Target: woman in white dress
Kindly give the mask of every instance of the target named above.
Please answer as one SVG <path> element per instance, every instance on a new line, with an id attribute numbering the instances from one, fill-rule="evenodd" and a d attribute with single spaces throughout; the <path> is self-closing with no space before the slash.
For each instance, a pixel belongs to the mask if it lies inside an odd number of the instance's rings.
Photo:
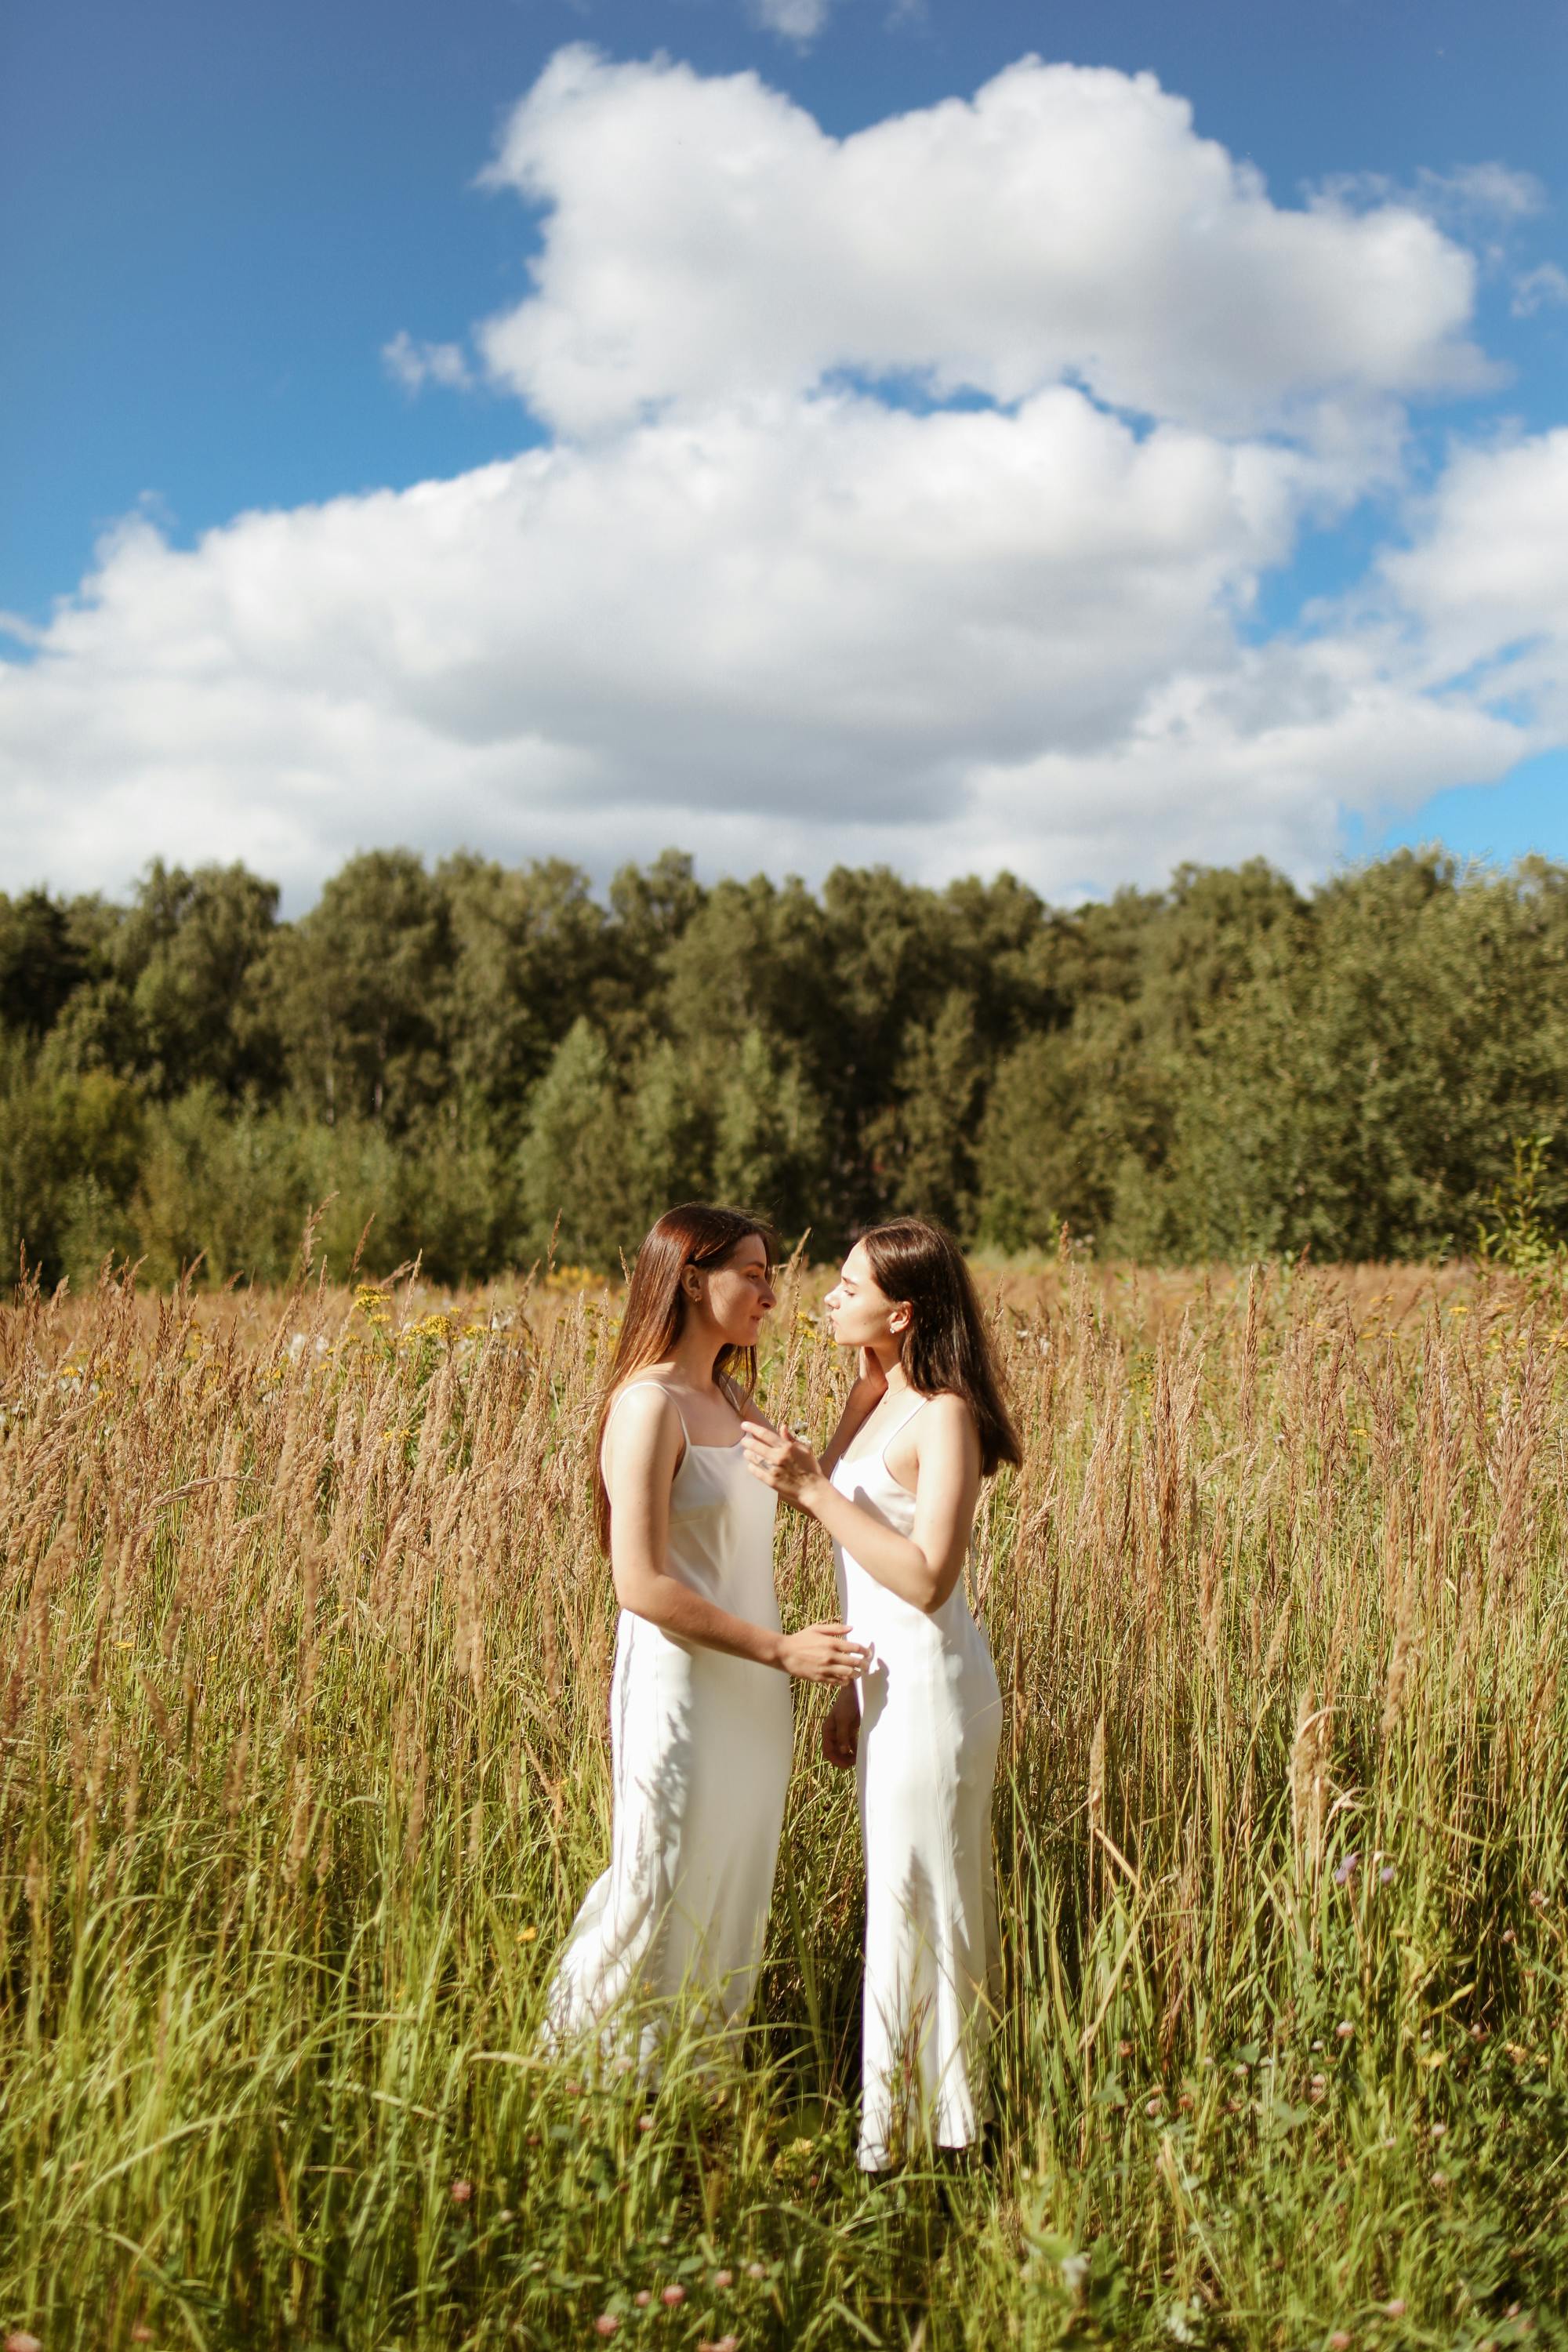
<path id="1" fill-rule="evenodd" d="M 918 2145 L 966 2148 L 977 2141 L 988 2113 L 984 2051 L 996 1996 L 997 1942 L 990 1820 L 1002 1707 L 987 1641 L 967 1605 L 963 1572 L 982 1479 L 1020 1456 L 973 1284 L 957 1244 L 937 1224 L 905 1217 L 867 1233 L 851 1251 L 826 1303 L 836 1340 L 859 1349 L 859 1374 L 823 1459 L 788 1433 L 747 1424 L 742 1443 L 757 1478 L 816 1517 L 832 1536 L 842 1615 L 873 1656 L 862 1678 L 841 1693 L 823 1727 L 828 1762 L 857 1770 L 868 1882 L 859 2163 L 879 2171 Z"/>
<path id="2" fill-rule="evenodd" d="M 639 1248 L 601 1412 L 596 1462 L 597 1523 L 621 1607 L 611 1693 L 613 1823 L 610 1866 L 588 1892 L 558 1958 L 547 1999 L 546 2040 L 557 2047 L 603 2024 L 625 2000 L 636 2004 L 636 2049 L 651 2057 L 679 1996 L 694 2001 L 715 2031 L 737 2027 L 749 2005 L 761 1960 L 793 1748 L 789 1677 L 847 1684 L 867 1654 L 838 1622 L 781 1633 L 772 1570 L 774 1497 L 747 1475 L 741 1442 L 743 1427 L 767 1428 L 752 1402 L 757 1330 L 774 1301 L 768 1229 L 737 1212 L 690 1203 L 662 1215 Z"/>

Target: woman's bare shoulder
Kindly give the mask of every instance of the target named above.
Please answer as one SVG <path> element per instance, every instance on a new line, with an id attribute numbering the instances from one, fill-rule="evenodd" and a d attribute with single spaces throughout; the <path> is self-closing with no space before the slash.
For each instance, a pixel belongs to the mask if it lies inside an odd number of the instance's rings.
<path id="1" fill-rule="evenodd" d="M 925 1410 L 914 1416 L 910 1426 L 917 1447 L 934 1439 L 941 1445 L 972 1439 L 978 1444 L 978 1431 L 973 1412 L 967 1400 L 954 1391 L 939 1391 L 927 1398 Z"/>
<path id="2" fill-rule="evenodd" d="M 683 1426 L 679 1407 L 670 1391 L 658 1379 L 643 1377 L 626 1381 L 611 1397 L 604 1433 L 605 1449 L 629 1437 L 634 1447 L 653 1447 L 668 1431 L 683 1436 Z"/>

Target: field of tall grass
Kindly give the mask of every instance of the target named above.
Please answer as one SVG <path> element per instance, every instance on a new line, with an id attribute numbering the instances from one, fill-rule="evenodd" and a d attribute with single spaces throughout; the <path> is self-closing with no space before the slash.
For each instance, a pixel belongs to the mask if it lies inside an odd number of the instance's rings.
<path id="1" fill-rule="evenodd" d="M 616 1294 L 572 1283 L 441 1298 L 408 1282 L 354 1291 L 21 1298 L 0 1316 L 0 2329 L 55 2347 L 279 2346 L 977 2347 L 1072 2344 L 1352 2347 L 1568 2344 L 1568 1680 L 1564 1676 L 1568 1343 L 1560 1305 L 1505 1282 L 1397 1268 L 1162 1277 L 1070 1266 L 990 1285 L 1028 1458 L 987 1492 L 971 1567 L 1008 1709 L 994 1822 L 1005 1954 L 994 2148 L 868 2183 L 854 2168 L 859 1881 L 851 1783 L 818 1760 L 819 1693 L 796 1693 L 799 1759 L 761 2003 L 744 2057 L 715 2070 L 679 2044 L 657 2085 L 536 2051 L 549 1956 L 608 1845 L 606 1704 L 615 1608 L 587 1517 L 587 1444 Z M 844 1372 L 812 1312 L 822 1280 L 792 1271 L 763 1370 L 764 1402 L 821 1433 Z M 831 1570 L 819 1535 L 783 1517 L 777 1564 L 786 1622 L 831 1612 Z"/>

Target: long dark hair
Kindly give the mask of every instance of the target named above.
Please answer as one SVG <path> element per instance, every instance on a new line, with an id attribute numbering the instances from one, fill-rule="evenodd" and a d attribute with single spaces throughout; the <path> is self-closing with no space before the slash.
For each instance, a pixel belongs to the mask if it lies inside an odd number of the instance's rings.
<path id="1" fill-rule="evenodd" d="M 963 1399 L 973 1416 L 981 1444 L 983 1475 L 990 1476 L 1004 1462 L 1017 1465 L 1022 1457 L 972 1276 L 956 1240 L 937 1222 L 905 1216 L 873 1228 L 859 1236 L 879 1290 L 892 1302 L 908 1304 L 912 1311 L 900 1358 L 910 1386 L 921 1394 L 953 1393 Z"/>
<path id="2" fill-rule="evenodd" d="M 632 1270 L 620 1331 L 600 1404 L 594 1457 L 595 1528 L 602 1549 L 609 1549 L 610 1505 L 601 1464 L 604 1433 L 612 1403 L 621 1386 L 640 1370 L 667 1357 L 684 1328 L 688 1306 L 681 1277 L 688 1267 L 714 1268 L 728 1263 L 744 1240 L 753 1236 L 763 1241 L 770 1271 L 778 1253 L 773 1233 L 765 1221 L 743 1212 L 691 1202 L 672 1208 L 658 1218 L 642 1242 Z M 755 1349 L 726 1344 L 718 1351 L 713 1369 L 715 1379 L 730 1379 L 750 1392 L 757 1376 Z"/>

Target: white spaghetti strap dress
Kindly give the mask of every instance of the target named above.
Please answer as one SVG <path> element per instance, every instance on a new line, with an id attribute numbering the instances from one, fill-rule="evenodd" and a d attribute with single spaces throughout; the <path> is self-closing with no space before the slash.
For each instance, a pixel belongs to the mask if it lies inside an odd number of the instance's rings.
<path id="1" fill-rule="evenodd" d="M 988 2115 L 984 2050 L 997 1994 L 998 1946 L 990 1822 L 1002 1714 L 997 1679 L 984 1636 L 970 1611 L 962 1579 L 940 1610 L 927 1614 L 875 1580 L 841 1546 L 834 1546 L 840 1609 L 856 1639 L 873 1645 L 873 1660 L 860 1684 L 861 1723 L 857 1770 L 868 1882 L 859 2164 L 877 2171 L 921 2144 L 958 2148 L 974 2143 Z M 913 1532 L 916 1499 L 889 1471 L 885 1448 L 928 1400 L 918 1396 L 879 1450 L 840 1459 L 831 1475 L 838 1492 L 906 1537 Z"/>
<path id="2" fill-rule="evenodd" d="M 611 1690 L 613 1824 L 610 1866 L 588 1892 L 558 1958 L 548 1998 L 546 2041 L 559 2046 L 604 2023 L 624 2001 L 636 2004 L 635 2054 L 652 2058 L 677 1999 L 693 2001 L 712 2031 L 732 2031 L 749 2008 L 763 1952 L 792 1758 L 792 1705 L 788 1678 L 775 1670 L 670 1636 L 645 1618 L 621 1612 Z M 670 1495 L 668 1550 L 668 1571 L 719 1607 L 774 1632 L 779 1623 L 772 1563 L 775 1495 L 748 1472 L 742 1447 L 696 1445 L 688 1434 Z"/>

